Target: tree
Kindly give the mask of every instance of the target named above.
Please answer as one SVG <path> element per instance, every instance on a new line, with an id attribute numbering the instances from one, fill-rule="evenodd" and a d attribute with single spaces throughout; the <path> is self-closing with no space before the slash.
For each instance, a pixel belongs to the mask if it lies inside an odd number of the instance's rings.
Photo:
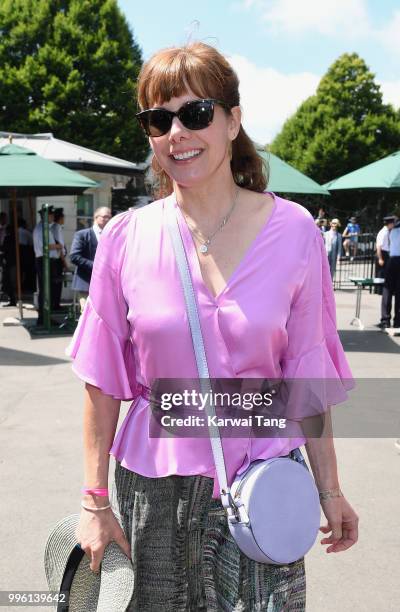
<path id="1" fill-rule="evenodd" d="M 287 120 L 282 129 L 271 145 L 271 151 L 321 183 L 328 181 L 378 159 L 400 148 L 400 114 L 396 113 L 392 106 L 383 104 L 380 88 L 364 61 L 356 54 L 344 54 L 332 65 L 320 82 L 316 94 L 306 100 L 292 117 Z"/>
<path id="2" fill-rule="evenodd" d="M 147 142 L 135 120 L 137 110 L 136 93 L 136 81 L 142 62 L 141 52 L 133 37 L 125 18 L 118 7 L 116 0 L 16 0 L 0 0 L 0 125 L 3 130 L 29 133 L 52 131 L 59 138 L 133 161 L 143 161 L 147 151 Z"/>

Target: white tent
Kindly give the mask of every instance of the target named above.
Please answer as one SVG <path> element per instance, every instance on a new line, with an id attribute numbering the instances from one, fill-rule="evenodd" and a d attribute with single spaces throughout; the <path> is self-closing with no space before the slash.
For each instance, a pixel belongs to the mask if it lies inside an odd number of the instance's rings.
<path id="1" fill-rule="evenodd" d="M 142 173 L 147 165 L 139 163 L 139 164 L 124 160 L 102 153 L 68 142 L 55 138 L 52 133 L 32 134 L 25 134 L 11 133 L 13 143 L 17 145 L 31 149 L 36 153 L 49 160 L 61 163 L 72 169 L 78 169 L 99 172 L 103 172 L 119 174 L 127 174 L 131 175 L 138 171 Z M 0 131 L 0 147 L 9 144 L 9 137 L 10 133 Z"/>

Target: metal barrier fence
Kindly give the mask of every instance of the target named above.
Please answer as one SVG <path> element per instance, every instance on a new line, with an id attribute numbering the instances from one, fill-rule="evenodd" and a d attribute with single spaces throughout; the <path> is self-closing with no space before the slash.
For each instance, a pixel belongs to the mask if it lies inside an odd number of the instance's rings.
<path id="1" fill-rule="evenodd" d="M 358 236 L 358 240 L 353 249 L 346 257 L 344 250 L 337 264 L 334 280 L 334 289 L 347 289 L 354 288 L 354 284 L 348 279 L 351 277 L 374 278 L 375 274 L 375 250 L 376 236 L 372 233 L 363 233 Z"/>

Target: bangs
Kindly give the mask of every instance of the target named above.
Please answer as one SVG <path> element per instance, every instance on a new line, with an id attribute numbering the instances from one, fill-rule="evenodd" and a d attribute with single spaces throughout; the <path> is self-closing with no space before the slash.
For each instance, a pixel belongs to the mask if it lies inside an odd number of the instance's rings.
<path id="1" fill-rule="evenodd" d="M 167 102 L 172 98 L 181 96 L 190 91 L 200 98 L 214 98 L 224 100 L 223 84 L 225 79 L 220 66 L 210 58 L 205 58 L 191 52 L 189 48 L 185 49 L 170 48 L 160 52 L 145 65 L 139 80 L 138 97 L 139 104 L 142 109 L 147 109 L 159 104 Z"/>

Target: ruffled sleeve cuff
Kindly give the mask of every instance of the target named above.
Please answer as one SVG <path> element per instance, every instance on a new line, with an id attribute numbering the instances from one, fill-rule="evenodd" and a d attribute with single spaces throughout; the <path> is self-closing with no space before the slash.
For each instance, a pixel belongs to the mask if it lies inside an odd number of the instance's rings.
<path id="1" fill-rule="evenodd" d="M 325 412 L 329 407 L 342 403 L 348 399 L 348 391 L 354 387 L 355 383 L 340 341 L 336 332 L 324 338 L 322 342 L 297 358 L 283 360 L 281 364 L 283 378 L 285 382 L 285 398 L 284 402 L 287 418 L 292 418 L 297 420 Z"/>
<path id="2" fill-rule="evenodd" d="M 74 361 L 72 368 L 79 378 L 85 382 L 97 387 L 105 394 L 120 400 L 131 400 L 139 395 L 138 385 L 136 381 L 133 348 L 131 341 L 118 336 L 96 312 L 89 297 L 86 304 L 71 342 L 65 351 Z"/>

